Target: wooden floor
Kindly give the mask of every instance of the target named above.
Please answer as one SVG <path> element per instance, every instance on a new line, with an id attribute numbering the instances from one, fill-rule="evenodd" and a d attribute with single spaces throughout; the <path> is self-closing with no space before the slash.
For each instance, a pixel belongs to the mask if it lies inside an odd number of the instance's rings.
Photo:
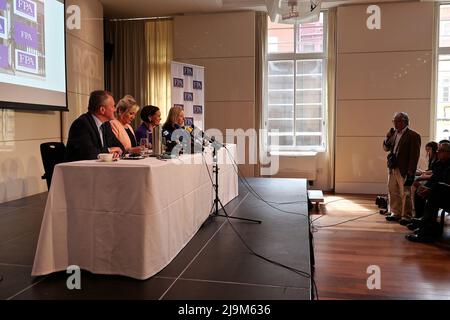
<path id="1" fill-rule="evenodd" d="M 433 244 L 410 243 L 404 236 L 411 232 L 405 227 L 393 222 L 386 222 L 384 216 L 378 213 L 378 209 L 374 202 L 375 196 L 347 195 L 326 195 L 324 204 L 320 208 L 320 215 L 313 215 L 314 223 L 314 247 L 316 262 L 316 272 L 315 277 L 320 299 L 450 299 L 450 220 L 447 216 L 447 226 L 442 240 Z M 368 290 L 367 281 L 370 275 L 367 271 L 368 266 L 379 266 L 381 273 L 381 289 Z M 371 216 L 340 225 L 330 226 L 338 223 L 371 214 Z"/>

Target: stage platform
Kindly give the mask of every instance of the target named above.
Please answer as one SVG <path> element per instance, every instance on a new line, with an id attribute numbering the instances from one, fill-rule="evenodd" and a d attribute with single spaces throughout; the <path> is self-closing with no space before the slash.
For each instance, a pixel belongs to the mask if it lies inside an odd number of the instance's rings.
<path id="1" fill-rule="evenodd" d="M 263 260 L 252 254 L 243 244 L 225 217 L 214 217 L 207 220 L 194 237 L 166 268 L 148 280 L 142 281 L 120 276 L 98 275 L 83 271 L 81 275 L 81 290 L 67 290 L 66 281 L 69 275 L 64 272 L 60 272 L 36 278 L 31 277 L 31 269 L 46 198 L 46 194 L 40 195 L 0 205 L 0 226 L 12 230 L 20 224 L 28 224 L 19 228 L 27 231 L 23 236 L 16 239 L 0 239 L 0 274 L 4 277 L 0 290 L 0 299 L 144 299 L 209 300 L 213 299 L 240 300 L 268 300 L 273 299 L 308 300 L 312 298 L 311 282 L 309 278 Z M 229 219 L 233 226 L 239 232 L 250 248 L 260 255 L 308 274 L 312 273 L 308 218 L 306 180 L 300 179 L 276 179 L 250 178 L 249 182 L 252 187 L 261 197 L 272 205 L 288 212 L 281 212 L 261 201 L 240 182 L 239 187 L 239 196 L 229 203 L 226 207 L 228 214 L 233 216 L 261 220 L 261 224 Z M 30 227 L 26 216 L 32 216 L 34 225 Z"/>

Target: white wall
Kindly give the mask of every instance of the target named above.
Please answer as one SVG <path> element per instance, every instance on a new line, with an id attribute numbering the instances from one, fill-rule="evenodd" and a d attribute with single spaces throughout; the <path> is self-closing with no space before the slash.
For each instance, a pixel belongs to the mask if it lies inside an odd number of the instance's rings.
<path id="1" fill-rule="evenodd" d="M 47 191 L 46 181 L 41 179 L 44 172 L 39 147 L 41 143 L 53 141 L 61 141 L 61 124 L 63 128 L 63 138 L 67 137 L 68 125 L 80 114 L 86 111 L 89 92 L 94 89 L 103 88 L 103 8 L 98 0 L 68 0 L 67 5 L 75 4 L 80 6 L 82 19 L 81 30 L 68 31 L 66 35 L 67 39 L 68 87 L 69 112 L 64 112 L 62 124 L 60 112 L 51 112 L 19 111 L 0 109 L 0 203 L 21 198 L 42 192 Z"/>
<path id="2" fill-rule="evenodd" d="M 255 12 L 237 12 L 230 13 L 178 16 L 174 18 L 174 61 L 189 63 L 205 67 L 205 119 L 206 129 L 215 128 L 220 129 L 225 135 L 225 129 L 246 129 L 255 128 Z M 241 169 L 246 176 L 254 176 L 254 165 L 242 165 Z"/>
<path id="3" fill-rule="evenodd" d="M 346 6 L 338 8 L 337 41 L 338 52 L 337 59 L 336 161 L 335 166 L 336 192 L 357 193 L 382 193 L 387 191 L 386 184 L 387 179 L 386 154 L 382 149 L 382 142 L 386 133 L 392 125 L 391 121 L 395 111 L 404 111 L 409 114 L 411 122 L 410 126 L 422 136 L 422 158 L 424 146 L 429 140 L 432 92 L 432 80 L 433 28 L 434 20 L 432 3 L 403 3 L 379 4 L 381 11 L 381 30 L 370 30 L 366 27 L 367 5 Z"/>

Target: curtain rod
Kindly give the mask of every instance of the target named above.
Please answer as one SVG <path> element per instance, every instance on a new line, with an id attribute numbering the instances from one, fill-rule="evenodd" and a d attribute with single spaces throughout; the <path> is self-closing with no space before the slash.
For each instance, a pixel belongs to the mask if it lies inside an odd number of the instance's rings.
<path id="1" fill-rule="evenodd" d="M 110 21 L 132 21 L 149 20 L 171 20 L 174 18 L 169 16 L 165 16 L 163 17 L 153 17 L 135 18 L 122 18 L 124 19 L 119 18 L 107 19 Z"/>

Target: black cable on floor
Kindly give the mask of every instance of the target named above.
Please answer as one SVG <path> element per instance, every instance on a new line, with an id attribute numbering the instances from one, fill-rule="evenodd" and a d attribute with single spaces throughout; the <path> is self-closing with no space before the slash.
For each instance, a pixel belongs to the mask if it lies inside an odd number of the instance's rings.
<path id="1" fill-rule="evenodd" d="M 266 257 L 257 253 L 247 244 L 245 240 L 232 223 L 228 214 L 224 209 L 223 211 L 225 214 L 227 221 L 230 225 L 232 229 L 246 248 L 248 249 L 250 253 L 263 260 L 288 270 L 310 280 L 313 284 L 314 292 L 313 299 L 319 300 L 318 289 L 317 291 L 317 286 L 313 277 L 308 273 L 289 266 L 283 264 Z M 213 186 L 214 184 L 209 168 L 203 153 L 202 154 L 203 158 L 205 161 L 206 168 L 212 184 Z M 265 202 L 259 194 L 258 195 L 261 201 Z M 219 198 L 220 205 L 224 208 L 222 203 Z M 304 215 L 300 214 L 296 213 L 298 215 Z M 234 159 L 231 160 L 234 162 Z M 239 172 L 238 175 L 239 178 Z M 309 215 L 308 218 L 309 221 Z M 250 190 L 249 191 L 251 194 Z"/>
<path id="2" fill-rule="evenodd" d="M 337 202 L 340 201 L 347 200 L 345 199 L 334 199 L 336 200 L 332 200 L 328 202 L 322 204 L 325 206 L 331 203 Z"/>
<path id="3" fill-rule="evenodd" d="M 232 158 L 230 153 L 228 149 L 224 147 L 227 152 L 229 159 L 233 162 L 232 166 L 234 170 L 237 174 L 239 179 L 250 193 L 256 197 L 258 199 L 266 204 L 270 207 L 281 212 L 285 213 L 298 215 L 306 217 L 310 216 L 302 213 L 289 211 L 281 209 L 272 205 L 271 203 L 274 203 L 280 205 L 292 203 L 303 202 L 307 202 L 305 201 L 298 201 L 282 203 L 275 202 L 271 202 L 264 199 L 262 197 L 258 192 L 256 192 L 247 180 L 243 175 L 234 159 Z"/>
<path id="4" fill-rule="evenodd" d="M 265 200 L 253 189 L 239 168 L 238 165 L 232 156 L 230 151 L 227 149 L 225 145 L 223 147 L 227 152 L 228 157 L 234 164 L 233 168 L 236 172 L 237 173 L 239 178 L 241 178 L 241 183 L 242 181 L 244 185 L 248 186 L 248 189 L 251 189 L 256 197 L 262 201 L 268 204 L 271 203 L 279 205 L 291 204 L 303 202 L 307 202 L 303 200 L 292 201 L 288 202 L 277 202 Z M 238 173 L 236 170 L 237 167 Z"/>
<path id="5" fill-rule="evenodd" d="M 361 219 L 375 215 L 379 214 L 377 211 L 376 213 L 372 213 L 367 215 L 358 217 L 351 219 L 340 222 L 335 224 L 322 226 L 313 226 L 318 229 L 319 229 L 332 227 L 347 223 L 353 221 Z M 318 219 L 320 219 L 318 218 L 314 220 L 313 221 L 313 222 Z"/>

